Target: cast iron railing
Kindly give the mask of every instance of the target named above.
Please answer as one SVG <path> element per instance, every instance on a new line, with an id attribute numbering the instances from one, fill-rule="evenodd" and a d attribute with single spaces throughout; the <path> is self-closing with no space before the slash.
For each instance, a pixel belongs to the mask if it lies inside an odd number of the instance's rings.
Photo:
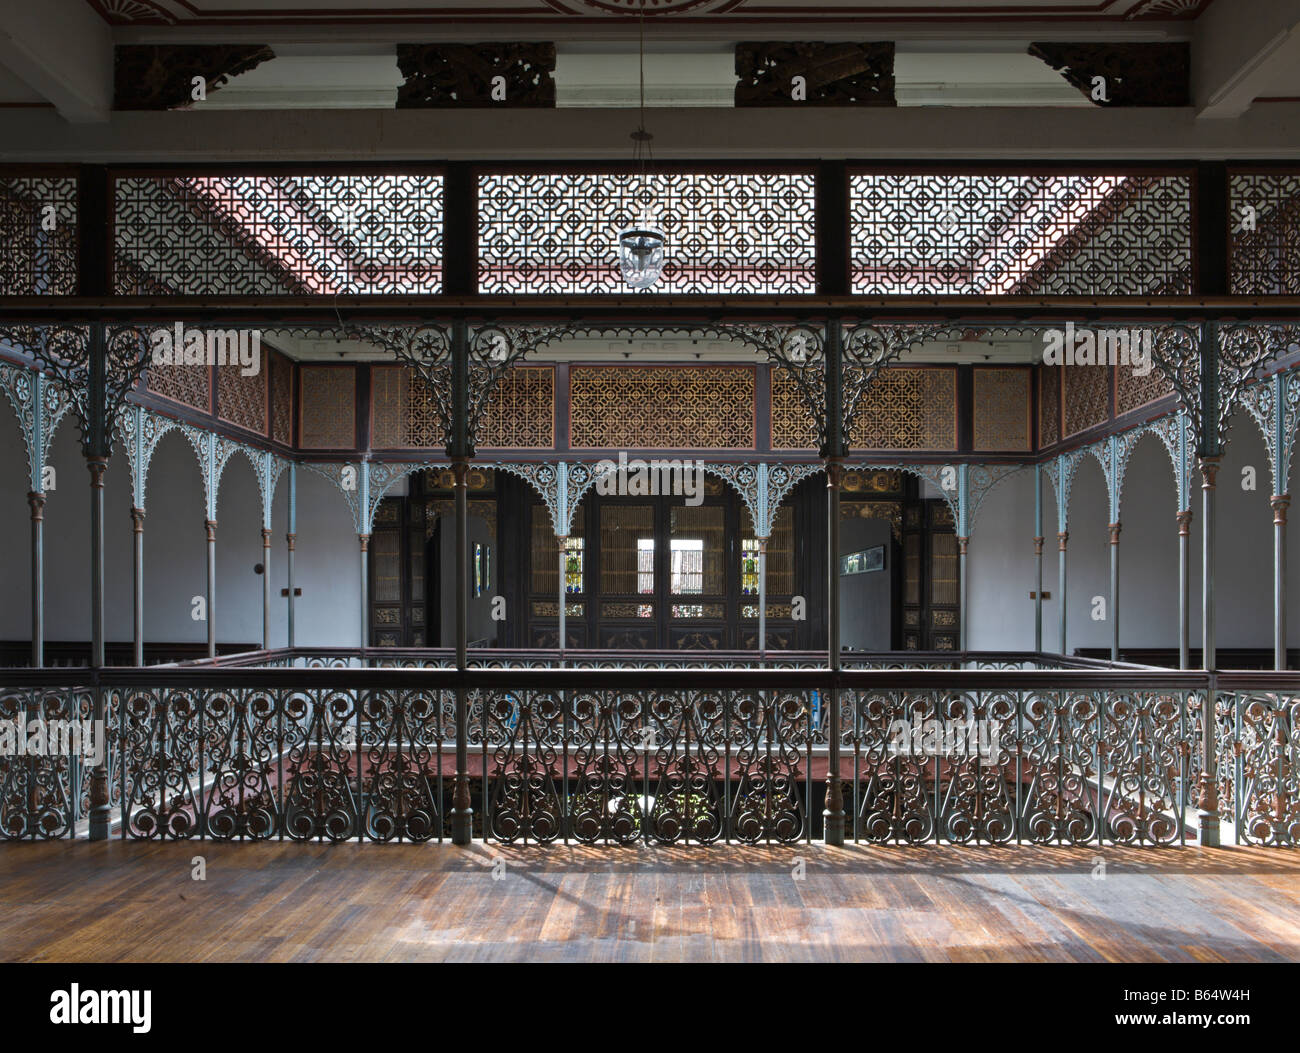
<path id="1" fill-rule="evenodd" d="M 1206 697 L 1215 701 L 1213 779 L 1237 843 L 1294 844 L 1300 836 L 1299 738 L 1300 678 L 1293 674 L 1216 674 L 1128 669 L 792 669 L 519 669 L 236 668 L 179 666 L 136 669 L 6 671 L 0 694 L 0 735 L 92 719 L 97 691 L 104 694 L 114 836 L 137 839 L 429 841 L 446 838 L 455 777 L 455 694 L 466 693 L 468 770 L 476 836 L 507 842 L 794 843 L 819 838 L 831 757 L 828 709 L 837 695 L 841 709 L 840 767 L 850 837 L 879 843 L 1181 844 L 1194 836 Z M 0 759 L 0 839 L 13 840 L 84 836 L 90 799 L 85 752 L 11 748 Z"/>

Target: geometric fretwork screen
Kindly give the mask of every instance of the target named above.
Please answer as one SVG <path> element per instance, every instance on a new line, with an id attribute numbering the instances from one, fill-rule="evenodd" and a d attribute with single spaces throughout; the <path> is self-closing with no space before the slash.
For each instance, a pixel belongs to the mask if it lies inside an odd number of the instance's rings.
<path id="1" fill-rule="evenodd" d="M 443 176 L 422 174 L 366 174 L 188 176 L 119 176 L 114 182 L 114 286 L 118 294 L 235 295 L 432 294 L 442 286 Z"/>
<path id="2" fill-rule="evenodd" d="M 1230 210 L 1230 292 L 1241 295 L 1300 294 L 1300 171 L 1234 171 L 1229 178 Z"/>
<path id="3" fill-rule="evenodd" d="M 665 234 L 665 266 L 656 293 L 748 293 L 793 294 L 815 292 L 815 181 L 812 173 L 651 173 L 646 179 L 621 173 L 510 173 L 481 174 L 478 180 L 479 291 L 486 294 L 627 293 L 616 260 L 617 233 L 649 209 Z"/>
<path id="4" fill-rule="evenodd" d="M 949 174 L 923 173 L 856 173 L 850 176 L 850 239 L 852 292 L 870 295 L 921 294 L 976 295 L 1019 294 L 1060 295 L 1178 295 L 1192 292 L 1192 187 L 1190 175 L 989 173 Z"/>
<path id="5" fill-rule="evenodd" d="M 0 177 L 0 295 L 72 295 L 76 293 L 77 269 L 77 179 L 69 176 Z"/>

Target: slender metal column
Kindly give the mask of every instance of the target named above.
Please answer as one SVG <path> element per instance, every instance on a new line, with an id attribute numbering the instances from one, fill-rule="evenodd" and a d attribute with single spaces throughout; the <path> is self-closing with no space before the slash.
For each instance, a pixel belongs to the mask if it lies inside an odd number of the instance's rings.
<path id="1" fill-rule="evenodd" d="M 957 538 L 959 563 L 959 648 L 963 654 L 968 650 L 969 636 L 969 580 L 968 565 L 969 537 L 960 536 Z"/>
<path id="2" fill-rule="evenodd" d="M 217 521 L 213 519 L 206 519 L 205 524 L 207 547 L 206 616 L 207 620 L 207 652 L 209 657 L 215 657 L 217 652 L 216 641 L 216 619 L 215 604 L 216 582 L 216 555 L 215 540 Z"/>
<path id="3" fill-rule="evenodd" d="M 271 619 L 271 591 L 270 558 L 272 530 L 264 527 L 261 531 L 263 555 L 262 565 L 263 569 L 263 615 L 262 648 L 267 651 L 270 647 Z"/>
<path id="4" fill-rule="evenodd" d="M 455 579 L 455 645 L 457 671 L 463 675 L 467 667 L 467 605 L 469 586 L 469 573 L 467 553 L 468 485 L 468 460 L 472 453 L 472 437 L 469 432 L 470 393 L 469 388 L 469 333 L 466 321 L 453 322 L 451 337 L 452 397 L 451 442 L 447 450 L 453 464 L 455 503 L 456 568 Z M 456 695 L 456 757 L 451 821 L 453 845 L 469 845 L 472 839 L 472 813 L 468 769 L 468 702 L 465 687 L 459 686 Z"/>
<path id="5" fill-rule="evenodd" d="M 566 588 L 567 562 L 567 546 L 568 536 L 560 535 L 557 540 L 559 546 L 558 569 L 558 585 L 557 589 L 558 603 L 558 631 L 557 644 L 560 666 L 564 664 L 564 654 L 566 647 L 567 623 L 567 592 Z"/>
<path id="6" fill-rule="evenodd" d="M 761 658 L 766 655 L 766 617 L 767 595 L 767 557 L 768 537 L 760 537 L 756 539 L 759 547 L 758 564 L 758 613 L 759 617 L 758 634 L 758 649 Z"/>
<path id="7" fill-rule="evenodd" d="M 1190 530 L 1193 514 L 1190 508 L 1177 513 L 1177 519 L 1179 530 L 1179 631 L 1180 669 L 1190 669 Z"/>
<path id="8" fill-rule="evenodd" d="M 367 534 L 359 534 L 360 558 L 359 564 L 360 578 L 360 645 L 363 649 L 369 647 L 369 623 L 368 608 L 369 604 L 368 589 L 368 544 L 371 536 Z"/>
<path id="9" fill-rule="evenodd" d="M 136 667 L 144 666 L 144 595 L 143 572 L 143 540 L 145 509 L 132 507 L 131 511 L 133 543 L 133 660 Z"/>
<path id="10" fill-rule="evenodd" d="M 43 510 L 46 496 L 39 492 L 29 492 L 27 496 L 30 508 L 31 524 L 31 604 L 32 640 L 31 663 L 34 668 L 43 667 L 44 629 L 44 560 L 43 537 Z"/>
<path id="11" fill-rule="evenodd" d="M 1201 457 L 1203 512 L 1203 670 L 1212 671 L 1217 667 L 1215 611 L 1214 557 L 1215 551 L 1215 501 L 1216 479 L 1220 463 L 1219 456 Z M 1218 847 L 1220 843 L 1220 825 L 1217 772 L 1217 737 L 1216 692 L 1210 687 L 1204 698 L 1201 768 L 1198 807 L 1198 841 L 1204 847 Z"/>
<path id="12" fill-rule="evenodd" d="M 453 462 L 455 505 L 455 590 L 455 648 L 457 669 L 463 673 L 467 666 L 467 595 L 469 586 L 467 552 L 467 479 L 468 463 L 461 456 Z M 452 816 L 452 842 L 458 845 L 469 845 L 472 839 L 472 813 L 468 775 L 468 701 L 463 687 L 458 687 L 456 702 L 456 767 Z"/>
<path id="13" fill-rule="evenodd" d="M 843 435 L 842 329 L 838 319 L 827 324 L 825 345 L 826 447 L 823 451 L 826 460 L 827 482 L 827 552 L 828 660 L 831 682 L 829 694 L 828 761 L 825 807 L 823 815 L 825 844 L 836 846 L 844 844 L 846 823 L 841 776 L 841 717 L 838 679 L 841 667 L 840 587 L 839 562 L 840 538 L 840 497 L 844 456 L 848 453 Z"/>
<path id="14" fill-rule="evenodd" d="M 105 665 L 104 620 L 104 572 L 103 545 L 104 475 L 108 463 L 106 457 L 90 456 L 87 461 L 91 477 L 91 615 L 92 624 L 91 645 L 91 666 L 97 670 Z M 108 784 L 108 773 L 106 760 L 92 768 L 90 783 L 89 836 L 91 840 L 105 840 L 109 835 L 111 805 Z M 96 689 L 94 701 L 94 719 L 99 727 L 105 727 L 106 711 L 105 697 L 102 689 Z"/>
<path id="15" fill-rule="evenodd" d="M 1290 501 L 1289 495 L 1277 495 L 1270 500 L 1274 515 L 1274 613 L 1275 669 L 1285 671 L 1288 667 L 1287 644 L 1287 619 L 1286 574 L 1287 555 L 1286 536 L 1287 513 Z"/>
<path id="16" fill-rule="evenodd" d="M 288 527 L 286 535 L 287 553 L 286 563 L 287 583 L 287 646 L 292 649 L 295 645 L 295 568 L 296 526 L 296 464 L 290 463 L 288 470 Z"/>
<path id="17" fill-rule="evenodd" d="M 1120 586 L 1119 575 L 1119 542 L 1121 527 L 1120 522 L 1114 522 L 1109 525 L 1110 563 L 1110 608 L 1111 630 L 1111 660 L 1117 662 L 1119 658 L 1120 635 L 1119 626 L 1119 590 Z"/>
<path id="18" fill-rule="evenodd" d="M 1034 650 L 1041 653 L 1043 644 L 1043 548 L 1044 544 L 1042 508 L 1042 471 L 1036 468 L 1034 472 L 1035 488 L 1034 534 L 1035 568 L 1035 621 Z"/>
<path id="19" fill-rule="evenodd" d="M 1066 563 L 1068 536 L 1068 531 L 1061 531 L 1057 533 L 1059 555 L 1058 592 L 1059 654 L 1067 655 L 1067 567 Z"/>

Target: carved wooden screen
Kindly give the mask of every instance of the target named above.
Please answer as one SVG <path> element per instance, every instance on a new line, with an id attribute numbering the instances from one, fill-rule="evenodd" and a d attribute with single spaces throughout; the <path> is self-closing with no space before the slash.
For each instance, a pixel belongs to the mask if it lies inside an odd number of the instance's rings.
<path id="1" fill-rule="evenodd" d="M 992 172 L 979 173 L 859 172 L 850 176 L 851 280 L 854 294 L 877 295 L 906 294 L 965 295 L 1026 294 L 1055 295 L 1190 294 L 1193 256 L 1191 174 L 1057 174 Z"/>
<path id="2" fill-rule="evenodd" d="M 478 182 L 479 292 L 509 294 L 626 293 L 617 263 L 617 233 L 649 212 L 666 236 L 664 273 L 653 291 L 661 293 L 743 293 L 794 294 L 815 292 L 815 182 L 812 172 L 656 172 L 646 177 L 611 171 L 594 173 L 497 172 L 480 175 Z"/>
<path id="3" fill-rule="evenodd" d="M 77 183 L 74 176 L 0 176 L 0 269 L 0 295 L 74 295 L 77 291 L 77 222 L 78 214 Z"/>
<path id="4" fill-rule="evenodd" d="M 1300 170 L 1239 170 L 1231 173 L 1229 179 L 1230 213 L 1230 292 L 1241 295 L 1300 294 Z"/>
<path id="5" fill-rule="evenodd" d="M 442 291 L 443 178 L 436 173 L 412 174 L 211 175 L 117 176 L 114 183 L 114 287 L 118 294 L 241 295 L 431 294 Z"/>

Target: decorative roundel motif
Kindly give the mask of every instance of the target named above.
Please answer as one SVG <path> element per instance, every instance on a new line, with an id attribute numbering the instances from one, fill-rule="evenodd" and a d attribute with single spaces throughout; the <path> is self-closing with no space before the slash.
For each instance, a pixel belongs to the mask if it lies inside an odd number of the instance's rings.
<path id="1" fill-rule="evenodd" d="M 562 13 L 571 14 L 588 14 L 593 10 L 608 14 L 629 15 L 640 15 L 643 3 L 646 16 L 681 13 L 702 14 L 714 14 L 730 11 L 742 5 L 746 0 L 545 0 L 549 5 Z"/>

